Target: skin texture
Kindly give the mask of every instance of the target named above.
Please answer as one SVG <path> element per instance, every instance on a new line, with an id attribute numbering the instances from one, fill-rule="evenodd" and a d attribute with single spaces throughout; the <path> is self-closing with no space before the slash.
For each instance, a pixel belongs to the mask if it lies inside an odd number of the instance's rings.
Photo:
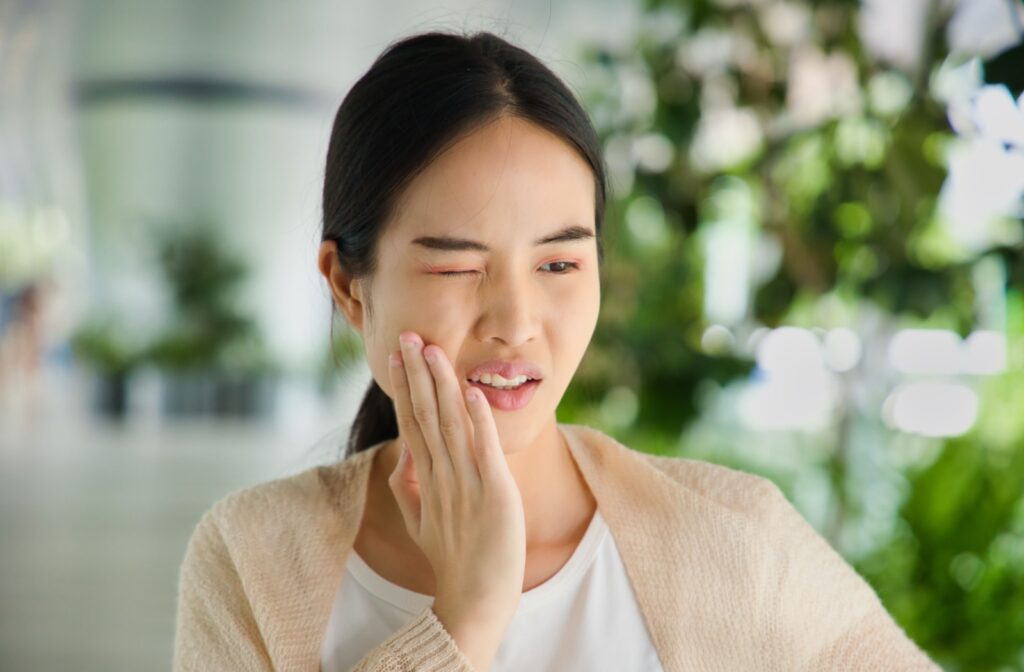
<path id="1" fill-rule="evenodd" d="M 490 358 L 525 359 L 539 365 L 544 377 L 531 402 L 523 409 L 508 412 L 490 408 L 502 450 L 521 497 L 525 523 L 526 563 L 523 591 L 549 579 L 571 555 L 595 510 L 595 502 L 556 427 L 555 411 L 585 352 L 597 323 L 600 295 L 596 240 L 592 238 L 534 246 L 533 241 L 575 223 L 594 232 L 594 177 L 587 163 L 562 139 L 522 119 L 505 115 L 475 130 L 453 145 L 407 186 L 378 244 L 378 270 L 368 288 L 361 280 L 352 280 L 338 262 L 333 241 L 323 242 L 317 267 L 327 280 L 336 304 L 362 338 L 372 376 L 393 401 L 396 397 L 388 366 L 388 355 L 400 351 L 399 334 L 413 331 L 425 344 L 439 347 L 458 381 L 464 405 L 467 372 Z M 434 594 L 434 583 L 427 560 L 405 529 L 402 514 L 387 481 L 397 465 L 401 445 L 392 440 L 380 452 L 372 469 L 365 518 L 355 548 L 362 558 L 384 577 L 420 593 Z M 491 248 L 491 252 L 431 250 L 411 243 L 416 237 L 447 235 L 479 241 Z M 472 438 L 472 423 L 464 406 L 461 420 Z M 443 276 L 438 271 L 476 271 L 467 275 Z M 372 320 L 366 309 L 367 298 L 374 304 Z"/>

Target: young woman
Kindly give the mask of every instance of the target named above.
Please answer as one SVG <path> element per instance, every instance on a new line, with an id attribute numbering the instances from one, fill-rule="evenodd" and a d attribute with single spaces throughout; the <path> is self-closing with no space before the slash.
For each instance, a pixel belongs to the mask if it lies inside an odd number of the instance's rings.
<path id="1" fill-rule="evenodd" d="M 317 262 L 337 306 L 361 335 L 373 377 L 356 419 L 345 460 L 229 494 L 202 517 L 190 541 L 181 571 L 174 669 L 391 670 L 937 670 L 887 614 L 871 587 L 806 523 L 769 480 L 694 460 L 651 456 L 629 449 L 596 429 L 556 422 L 555 410 L 585 352 L 597 322 L 601 291 L 601 234 L 607 186 L 599 141 L 584 111 L 567 87 L 534 56 L 491 34 L 428 33 L 393 43 L 354 86 L 339 108 L 328 149 L 323 198 L 323 241 Z"/>

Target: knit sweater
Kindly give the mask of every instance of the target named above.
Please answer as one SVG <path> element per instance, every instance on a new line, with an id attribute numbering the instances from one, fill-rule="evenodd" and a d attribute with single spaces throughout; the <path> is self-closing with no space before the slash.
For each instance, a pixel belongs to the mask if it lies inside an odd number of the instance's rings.
<path id="1" fill-rule="evenodd" d="M 710 463 L 678 457 L 655 456 L 632 450 L 593 427 L 557 424 L 614 537 L 654 645 L 666 672 L 689 670 L 733 672 L 748 670 L 768 671 L 941 670 L 906 635 L 887 612 L 874 591 L 806 521 L 769 479 Z M 202 516 L 188 544 L 180 571 L 173 670 L 260 670 L 315 671 L 332 603 L 363 515 L 371 465 L 382 443 L 339 462 L 239 490 L 220 499 Z M 355 672 L 473 671 L 472 665 L 428 606 L 403 627 L 373 649 L 354 668 Z"/>

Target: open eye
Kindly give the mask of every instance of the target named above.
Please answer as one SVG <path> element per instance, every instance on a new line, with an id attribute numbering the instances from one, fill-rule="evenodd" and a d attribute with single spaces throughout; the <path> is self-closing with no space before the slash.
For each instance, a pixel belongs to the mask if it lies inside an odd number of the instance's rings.
<path id="1" fill-rule="evenodd" d="M 579 270 L 579 264 L 575 262 L 565 261 L 554 261 L 544 264 L 544 266 L 554 265 L 562 267 L 564 270 L 554 271 L 550 271 L 548 272 L 557 275 L 567 274 L 572 270 Z"/>

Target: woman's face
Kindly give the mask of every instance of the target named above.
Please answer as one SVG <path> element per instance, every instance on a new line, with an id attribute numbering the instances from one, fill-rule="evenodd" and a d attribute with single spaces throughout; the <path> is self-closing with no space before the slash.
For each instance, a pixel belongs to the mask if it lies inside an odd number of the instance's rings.
<path id="1" fill-rule="evenodd" d="M 594 210 L 594 175 L 586 162 L 565 141 L 535 125 L 515 117 L 501 117 L 461 139 L 414 179 L 403 193 L 378 246 L 379 264 L 371 285 L 372 322 L 361 302 L 347 316 L 362 334 L 369 365 L 378 385 L 394 400 L 387 362 L 389 353 L 399 350 L 399 333 L 410 330 L 443 349 L 465 392 L 470 371 L 489 359 L 524 360 L 538 367 L 542 377 L 528 405 L 513 411 L 491 407 L 506 454 L 529 448 L 546 423 L 554 423 L 554 412 L 591 339 L 599 313 L 600 293 Z M 569 227 L 581 228 L 584 236 L 538 244 L 540 240 L 562 233 Z M 361 301 L 360 284 L 353 282 L 353 295 Z M 465 243 L 443 242 L 446 238 L 470 241 Z M 441 275 L 453 271 L 464 271 L 462 275 Z"/>

